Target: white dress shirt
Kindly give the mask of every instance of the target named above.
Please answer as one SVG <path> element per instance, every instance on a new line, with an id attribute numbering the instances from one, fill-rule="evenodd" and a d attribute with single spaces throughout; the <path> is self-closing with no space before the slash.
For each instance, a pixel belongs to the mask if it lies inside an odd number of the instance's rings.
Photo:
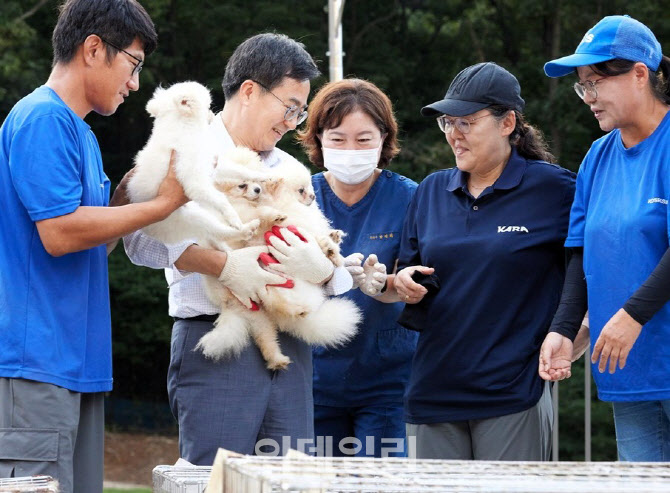
<path id="1" fill-rule="evenodd" d="M 182 272 L 173 265 L 187 248 L 196 241 L 188 240 L 178 244 L 166 245 L 139 230 L 123 238 L 125 250 L 130 260 L 135 264 L 157 269 L 164 268 L 169 288 L 169 314 L 174 317 L 187 318 L 205 314 L 213 315 L 219 313 L 219 307 L 211 303 L 205 293 L 201 274 Z M 219 114 L 213 120 L 209 127 L 211 142 L 221 159 L 235 145 L 227 131 Z M 352 278 L 343 266 L 335 269 L 331 280 L 323 286 L 327 295 L 339 295 L 352 288 Z M 279 167 L 290 161 L 297 162 L 291 155 L 279 149 L 275 148 L 270 151 L 259 153 L 264 165 L 271 168 Z"/>

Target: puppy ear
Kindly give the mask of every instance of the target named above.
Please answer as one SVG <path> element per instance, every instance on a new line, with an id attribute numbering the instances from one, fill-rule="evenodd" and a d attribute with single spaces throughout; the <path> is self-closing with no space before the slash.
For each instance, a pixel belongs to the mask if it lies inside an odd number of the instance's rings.
<path id="1" fill-rule="evenodd" d="M 265 185 L 266 192 L 274 196 L 280 188 L 284 183 L 284 180 L 281 178 L 273 178 L 266 180 Z"/>
<path id="2" fill-rule="evenodd" d="M 186 81 L 172 86 L 175 90 L 174 99 L 174 103 L 179 112 L 186 116 L 193 116 L 202 117 L 204 121 L 210 122 L 212 116 L 210 111 L 211 97 L 209 90 L 200 84 L 192 81 Z"/>
<path id="3" fill-rule="evenodd" d="M 185 115 L 193 115 L 197 110 L 197 102 L 192 96 L 181 93 L 177 93 L 174 98 L 174 102 L 179 112 Z"/>
<path id="4" fill-rule="evenodd" d="M 161 113 L 161 109 L 164 107 L 163 101 L 164 97 L 165 89 L 161 87 L 157 87 L 152 98 L 148 102 L 146 106 L 146 110 L 151 116 L 155 118 Z"/>

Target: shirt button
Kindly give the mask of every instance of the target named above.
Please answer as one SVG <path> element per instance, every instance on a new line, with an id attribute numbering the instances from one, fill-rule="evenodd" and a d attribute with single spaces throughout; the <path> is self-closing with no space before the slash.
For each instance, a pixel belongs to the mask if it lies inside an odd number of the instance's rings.
<path id="1" fill-rule="evenodd" d="M 392 172 L 390 171 L 386 171 L 386 175 L 389 177 L 393 176 L 392 175 Z"/>
<path id="2" fill-rule="evenodd" d="M 474 205 L 472 209 L 476 211 L 478 210 L 478 206 Z"/>

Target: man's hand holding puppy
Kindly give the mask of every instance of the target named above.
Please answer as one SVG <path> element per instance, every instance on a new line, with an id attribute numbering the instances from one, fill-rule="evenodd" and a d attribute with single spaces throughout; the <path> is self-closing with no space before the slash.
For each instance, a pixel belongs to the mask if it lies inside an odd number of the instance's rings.
<path id="1" fill-rule="evenodd" d="M 268 252 L 268 246 L 254 246 L 228 252 L 225 264 L 218 278 L 232 293 L 238 300 L 248 308 L 252 309 L 253 303 L 260 300 L 259 293 L 266 289 L 266 285 L 283 283 L 287 280 L 279 275 L 267 271 L 261 267 L 258 261 L 259 254 Z"/>
<path id="2" fill-rule="evenodd" d="M 230 290 L 233 294 L 245 307 L 252 309 L 260 299 L 259 294 L 265 289 L 267 284 L 279 284 L 287 282 L 284 277 L 266 270 L 260 265 L 258 259 L 261 254 L 269 252 L 267 246 L 255 246 L 238 249 L 230 252 L 224 252 L 192 244 L 181 254 L 174 264 L 177 269 L 186 272 L 196 272 L 218 278 L 224 286 Z"/>
<path id="3" fill-rule="evenodd" d="M 330 279 L 334 270 L 334 265 L 324 254 L 316 240 L 312 235 L 300 228 L 295 229 L 299 234 L 294 233 L 287 228 L 280 228 L 281 238 L 276 235 L 269 235 L 268 240 L 270 244 L 269 251 L 279 262 L 278 264 L 271 264 L 267 267 L 292 277 L 320 285 Z"/>

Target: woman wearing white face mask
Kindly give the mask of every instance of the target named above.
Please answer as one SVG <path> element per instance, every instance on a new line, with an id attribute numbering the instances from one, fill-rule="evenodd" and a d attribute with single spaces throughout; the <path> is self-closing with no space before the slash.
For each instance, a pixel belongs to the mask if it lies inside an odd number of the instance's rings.
<path id="1" fill-rule="evenodd" d="M 397 126 L 389 98 L 371 82 L 355 79 L 348 79 L 328 84 L 319 91 L 311 103 L 307 127 L 299 135 L 313 165 L 328 170 L 312 177 L 319 206 L 335 227 L 348 233 L 341 247 L 357 288 L 345 294 L 360 306 L 365 317 L 354 340 L 340 349 L 314 349 L 314 366 L 315 436 L 325 444 L 325 455 L 406 456 L 402 400 L 418 335 L 401 327 L 396 321 L 404 305 L 400 303 L 385 303 L 386 266 L 393 270 L 397 259 L 404 216 L 417 185 L 411 180 L 385 169 L 397 152 Z"/>

